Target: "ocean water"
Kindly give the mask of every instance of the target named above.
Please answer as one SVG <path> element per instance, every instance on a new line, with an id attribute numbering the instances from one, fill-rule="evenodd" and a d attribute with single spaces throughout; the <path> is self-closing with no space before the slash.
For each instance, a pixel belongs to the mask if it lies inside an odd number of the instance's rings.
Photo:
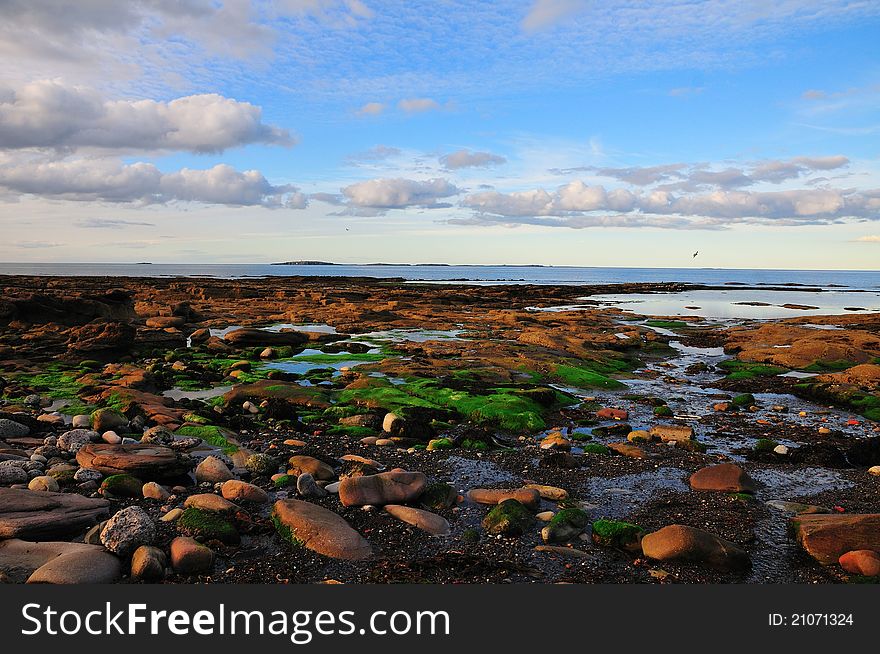
<path id="1" fill-rule="evenodd" d="M 415 282 L 496 284 L 501 283 L 560 284 L 570 285 L 645 282 L 680 282 L 714 285 L 769 285 L 796 284 L 819 287 L 839 286 L 851 289 L 880 289 L 880 271 L 763 270 L 755 269 L 662 268 L 539 266 L 387 265 L 350 265 L 183 264 L 71 263 L 0 263 L 0 275 L 96 276 L 171 277 L 209 277 L 225 279 L 276 276 L 319 276 L 397 278 Z"/>

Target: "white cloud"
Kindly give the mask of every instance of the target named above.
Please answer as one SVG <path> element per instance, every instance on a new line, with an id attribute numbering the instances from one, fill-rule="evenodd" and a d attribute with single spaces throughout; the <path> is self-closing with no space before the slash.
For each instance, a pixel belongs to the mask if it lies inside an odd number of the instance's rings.
<path id="1" fill-rule="evenodd" d="M 866 235 L 856 239 L 857 242 L 870 243 L 876 243 L 880 244 L 880 235 Z"/>
<path id="2" fill-rule="evenodd" d="M 447 169 L 452 170 L 470 167 L 483 167 L 504 164 L 507 160 L 502 156 L 483 151 L 473 151 L 466 149 L 462 149 L 451 153 L 441 156 L 439 160 Z"/>
<path id="3" fill-rule="evenodd" d="M 163 173 L 152 164 L 140 162 L 129 164 L 110 158 L 46 160 L 29 158 L 19 161 L 10 159 L 0 162 L 0 188 L 19 194 L 79 201 L 97 201 L 126 203 L 137 202 L 147 204 L 176 202 L 193 202 L 239 206 L 253 206 L 303 208 L 307 205 L 307 197 L 291 185 L 273 186 L 256 170 L 240 172 L 223 163 L 205 170 L 182 169 L 172 173 Z"/>
<path id="4" fill-rule="evenodd" d="M 342 192 L 352 206 L 381 210 L 405 208 L 415 206 L 428 207 L 437 207 L 440 199 L 457 195 L 462 191 L 444 179 L 438 178 L 422 181 L 397 178 L 393 179 L 374 179 L 356 183 L 343 188 Z"/>
<path id="5" fill-rule="evenodd" d="M 259 107 L 215 94 L 192 95 L 167 102 L 148 100 L 107 100 L 94 89 L 67 85 L 57 80 L 41 80 L 24 85 L 16 89 L 0 88 L 0 148 L 93 148 L 115 150 L 183 150 L 195 152 L 215 152 L 252 143 L 292 145 L 295 141 L 288 131 L 262 122 L 262 112 Z"/>
<path id="6" fill-rule="evenodd" d="M 409 98 L 405 99 L 401 99 L 398 103 L 398 108 L 407 113 L 420 113 L 439 109 L 440 105 L 436 100 L 429 98 Z"/>

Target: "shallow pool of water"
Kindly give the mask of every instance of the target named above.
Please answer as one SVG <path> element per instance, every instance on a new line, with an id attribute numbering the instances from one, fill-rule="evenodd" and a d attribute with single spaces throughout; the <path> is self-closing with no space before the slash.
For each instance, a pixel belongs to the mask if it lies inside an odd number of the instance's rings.
<path id="1" fill-rule="evenodd" d="M 869 291 L 826 291 L 820 292 L 796 291 L 745 290 L 734 289 L 730 290 L 699 290 L 674 293 L 617 294 L 595 295 L 585 298 L 601 304 L 644 315 L 667 316 L 693 316 L 729 319 L 774 319 L 818 315 L 834 315 L 863 312 L 880 311 L 880 293 Z M 784 304 L 816 307 L 809 309 L 785 308 Z M 858 311 L 848 311 L 847 308 L 858 308 Z"/>

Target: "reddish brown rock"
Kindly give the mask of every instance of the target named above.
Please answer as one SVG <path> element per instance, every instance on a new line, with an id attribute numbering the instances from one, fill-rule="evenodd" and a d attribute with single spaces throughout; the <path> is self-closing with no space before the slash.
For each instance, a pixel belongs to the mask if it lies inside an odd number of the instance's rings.
<path id="1" fill-rule="evenodd" d="M 299 544 L 311 550 L 328 557 L 349 560 L 360 560 L 368 558 L 371 554 L 369 543 L 340 516 L 332 511 L 306 501 L 294 500 L 279 500 L 273 507 L 272 518 L 280 535 L 290 542 Z"/>
<path id="2" fill-rule="evenodd" d="M 835 564 L 843 554 L 855 550 L 867 550 L 880 551 L 880 514 L 810 514 L 796 516 L 789 521 L 798 541 L 805 551 L 823 565 Z"/>
<path id="3" fill-rule="evenodd" d="M 596 413 L 596 417 L 601 420 L 626 420 L 628 417 L 628 412 L 625 410 L 613 408 L 601 408 Z"/>
<path id="4" fill-rule="evenodd" d="M 839 557 L 839 562 L 842 568 L 849 573 L 854 574 L 871 577 L 880 575 L 880 553 L 872 550 L 856 550 L 845 553 Z"/>
<path id="5" fill-rule="evenodd" d="M 165 447 L 147 444 L 119 444 L 98 443 L 83 446 L 77 453 L 77 461 L 81 467 L 95 469 L 106 475 L 110 475 L 128 473 L 143 480 L 171 478 L 185 474 L 192 466 L 193 462 L 183 458 L 171 449 Z"/>
<path id="6" fill-rule="evenodd" d="M 268 494 L 262 489 L 252 484 L 238 480 L 230 480 L 223 483 L 221 490 L 222 496 L 226 499 L 235 502 L 243 502 L 264 503 L 268 501 Z"/>
<path id="7" fill-rule="evenodd" d="M 496 505 L 508 499 L 514 499 L 530 509 L 534 510 L 540 505 L 540 495 L 539 491 L 533 488 L 503 489 L 484 489 L 479 488 L 468 490 L 467 495 L 468 499 L 479 504 L 490 505 Z"/>
<path id="8" fill-rule="evenodd" d="M 310 456 L 300 455 L 295 455 L 289 458 L 289 474 L 297 475 L 304 474 L 311 474 L 313 478 L 317 480 L 328 481 L 333 480 L 336 476 L 333 468 L 326 463 L 320 460 Z"/>
<path id="9" fill-rule="evenodd" d="M 214 554 L 212 550 L 190 537 L 184 536 L 178 536 L 172 540 L 170 547 L 171 563 L 174 571 L 183 574 L 195 574 L 209 572 L 213 569 Z"/>
<path id="10" fill-rule="evenodd" d="M 237 347 L 268 346 L 299 345 L 306 343 L 309 339 L 306 333 L 295 331 L 271 332 L 264 330 L 249 328 L 243 328 L 229 332 L 223 337 L 226 342 Z"/>
<path id="11" fill-rule="evenodd" d="M 729 570 L 739 570 L 749 567 L 750 561 L 748 554 L 734 544 L 706 531 L 689 526 L 674 524 L 645 535 L 641 542 L 643 553 L 649 558 L 663 561 L 672 560 L 706 564 L 712 567 Z"/>
<path id="12" fill-rule="evenodd" d="M 422 472 L 410 472 L 396 469 L 391 471 L 372 475 L 357 477 L 347 477 L 341 480 L 339 491 L 340 500 L 344 506 L 353 506 L 399 504 L 411 501 L 419 497 L 427 484 L 427 477 Z"/>
<path id="13" fill-rule="evenodd" d="M 754 493 L 757 488 L 756 482 L 739 466 L 729 463 L 723 463 L 702 468 L 691 475 L 688 482 L 693 490 Z"/>
<path id="14" fill-rule="evenodd" d="M 424 510 L 406 506 L 393 504 L 384 506 L 384 510 L 391 515 L 404 522 L 414 526 L 434 536 L 441 536 L 450 534 L 450 526 L 447 520 L 437 514 Z"/>

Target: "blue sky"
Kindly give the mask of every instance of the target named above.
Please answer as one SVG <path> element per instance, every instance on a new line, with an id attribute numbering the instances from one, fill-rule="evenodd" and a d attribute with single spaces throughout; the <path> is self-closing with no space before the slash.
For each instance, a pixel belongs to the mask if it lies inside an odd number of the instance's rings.
<path id="1" fill-rule="evenodd" d="M 880 253 L 880 4 L 854 1 L 740 1 L 592 2 L 585 0 L 529 0 L 502 2 L 335 0 L 138 2 L 13 0 L 0 7 L 0 194 L 0 257 L 7 261 L 136 261 L 249 262 L 301 259 L 364 262 L 528 263 L 582 265 L 878 269 Z"/>

